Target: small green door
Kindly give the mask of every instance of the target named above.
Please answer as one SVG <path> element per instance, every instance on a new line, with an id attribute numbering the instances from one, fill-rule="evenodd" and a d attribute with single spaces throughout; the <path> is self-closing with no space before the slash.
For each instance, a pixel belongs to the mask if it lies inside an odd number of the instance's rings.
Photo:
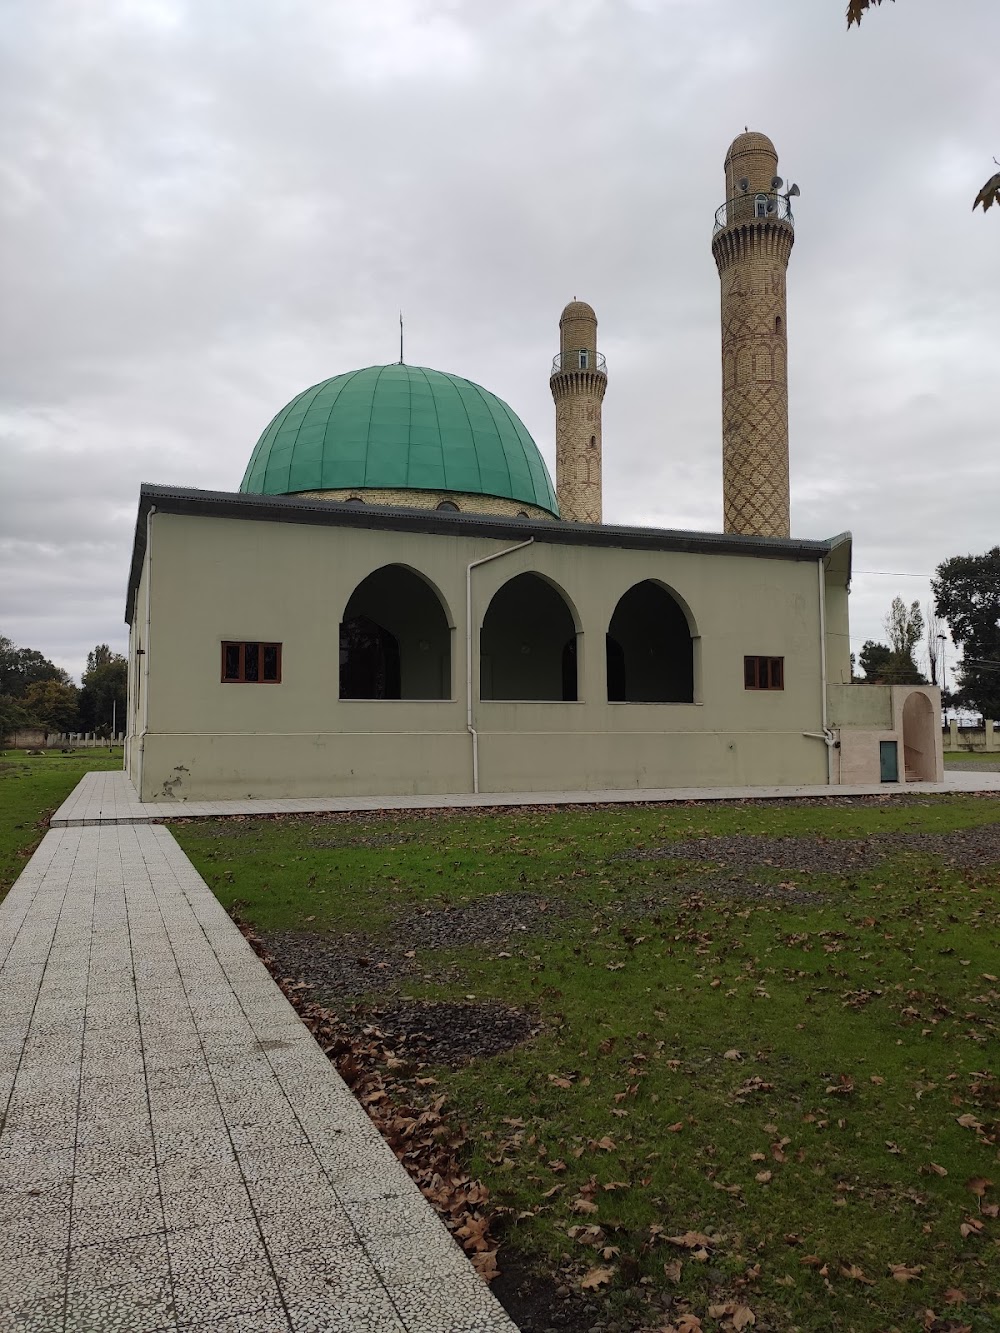
<path id="1" fill-rule="evenodd" d="M 880 741 L 880 780 L 884 783 L 890 782 L 894 783 L 898 782 L 898 743 L 894 741 Z"/>

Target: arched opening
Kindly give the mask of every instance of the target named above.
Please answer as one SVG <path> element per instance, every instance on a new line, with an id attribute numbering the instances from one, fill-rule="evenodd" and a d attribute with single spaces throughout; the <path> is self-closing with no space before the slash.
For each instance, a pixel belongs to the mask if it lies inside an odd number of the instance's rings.
<path id="1" fill-rule="evenodd" d="M 781 335 L 783 331 L 783 324 L 782 317 L 779 315 L 775 317 L 775 334 Z"/>
<path id="2" fill-rule="evenodd" d="M 936 777 L 936 731 L 933 705 L 927 695 L 915 691 L 907 696 L 903 706 L 902 719 L 905 774 L 907 781 L 934 781 Z"/>
<path id="3" fill-rule="evenodd" d="M 755 197 L 755 216 L 758 218 L 766 217 L 768 213 L 768 200 L 766 195 L 758 193 Z"/>
<path id="4" fill-rule="evenodd" d="M 481 656 L 480 693 L 483 700 L 542 701 L 575 701 L 578 696 L 576 625 L 573 614 L 562 595 L 551 583 L 534 573 L 524 573 L 513 578 L 496 592 L 485 614 L 480 635 Z"/>
<path id="5" fill-rule="evenodd" d="M 686 614 L 676 599 L 660 584 L 646 580 L 633 586 L 619 600 L 609 626 L 607 637 L 607 678 L 609 702 L 690 703 L 694 701 L 694 659 L 693 640 Z"/>
<path id="6" fill-rule="evenodd" d="M 442 500 L 436 507 L 437 511 L 459 512 L 459 506 L 455 503 L 449 500 Z"/>
<path id="7" fill-rule="evenodd" d="M 424 579 L 406 567 L 391 564 L 373 572 L 357 586 L 347 604 L 340 628 L 340 699 L 445 699 L 451 697 L 451 635 L 447 615 L 437 594 Z"/>

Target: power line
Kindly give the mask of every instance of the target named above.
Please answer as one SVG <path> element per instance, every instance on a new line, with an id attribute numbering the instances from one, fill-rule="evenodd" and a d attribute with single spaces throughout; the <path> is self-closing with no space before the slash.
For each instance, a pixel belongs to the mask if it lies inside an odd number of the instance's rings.
<path id="1" fill-rule="evenodd" d="M 921 574 L 905 572 L 891 571 L 876 571 L 854 570 L 853 574 L 876 575 L 881 575 L 895 577 L 912 577 L 929 579 L 934 576 L 929 574 Z"/>

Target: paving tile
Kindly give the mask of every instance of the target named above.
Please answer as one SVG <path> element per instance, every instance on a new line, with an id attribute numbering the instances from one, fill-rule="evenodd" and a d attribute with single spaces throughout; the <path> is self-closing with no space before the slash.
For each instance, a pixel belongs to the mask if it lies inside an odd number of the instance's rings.
<path id="1" fill-rule="evenodd" d="M 69 1291 L 66 1304 L 66 1333 L 136 1333 L 151 1333 L 174 1323 L 174 1305 L 168 1279 L 159 1279 L 149 1276 L 141 1282 L 92 1290 Z"/>
<path id="2" fill-rule="evenodd" d="M 168 1254 L 165 1231 L 123 1240 L 104 1241 L 70 1247 L 69 1255 L 67 1288 L 71 1293 L 101 1290 L 106 1287 L 128 1286 L 148 1280 L 165 1281 L 169 1276 Z"/>
<path id="3" fill-rule="evenodd" d="M 164 1212 L 158 1195 L 115 1200 L 105 1205 L 73 1209 L 70 1239 L 73 1247 L 144 1236 L 164 1229 Z"/>
<path id="4" fill-rule="evenodd" d="M 12 1333 L 64 1333 L 65 1323 L 65 1295 L 36 1300 L 28 1299 L 5 1305 L 0 1299 L 0 1314 L 6 1322 L 1 1326 L 12 1329 Z"/>
<path id="5" fill-rule="evenodd" d="M 417 1190 L 411 1193 L 373 1200 L 343 1200 L 341 1205 L 363 1242 L 380 1241 L 387 1237 L 428 1234 L 432 1241 L 436 1234 L 450 1240 L 446 1231 L 427 1202 Z"/>
<path id="6" fill-rule="evenodd" d="M 210 1186 L 200 1189 L 181 1189 L 163 1193 L 163 1219 L 168 1230 L 192 1226 L 209 1226 L 231 1219 L 252 1219 L 253 1211 L 246 1187 L 242 1183 L 238 1185 Z"/>
<path id="7" fill-rule="evenodd" d="M 289 1317 L 294 1333 L 368 1333 L 409 1333 L 387 1292 L 373 1290 L 351 1298 L 342 1298 L 334 1302 L 322 1297 L 289 1305 Z M 426 1333 L 437 1333 L 437 1329 L 427 1325 Z"/>
<path id="8" fill-rule="evenodd" d="M 393 1304 L 408 1333 L 426 1333 L 429 1329 L 436 1333 L 517 1333 L 516 1328 L 485 1284 L 470 1269 L 468 1278 L 460 1281 L 453 1279 L 445 1284 L 436 1278 L 410 1283 L 394 1283 L 391 1290 Z"/>
<path id="9" fill-rule="evenodd" d="M 227 1263 L 213 1266 L 174 1267 L 172 1271 L 173 1294 L 176 1315 L 179 1322 L 220 1318 L 227 1315 L 236 1308 L 249 1312 L 273 1308 L 279 1299 L 275 1278 L 267 1258 L 258 1261 L 243 1255 Z"/>
<path id="10" fill-rule="evenodd" d="M 251 1311 L 230 1312 L 225 1318 L 204 1322 L 177 1324 L 178 1333 L 291 1333 L 292 1328 L 284 1309 L 279 1303 L 271 1306 Z M 358 1333 L 378 1333 L 371 1325 L 357 1324 Z"/>
<path id="11" fill-rule="evenodd" d="M 359 1237 L 347 1212 L 336 1201 L 332 1200 L 314 1208 L 294 1207 L 277 1212 L 259 1214 L 258 1221 L 267 1249 L 272 1256 L 304 1250 L 319 1245 L 345 1245 L 358 1243 Z"/>
<path id="12" fill-rule="evenodd" d="M 384 1290 L 380 1277 L 359 1244 L 317 1246 L 308 1250 L 274 1255 L 272 1260 L 285 1303 L 290 1308 L 297 1306 L 313 1306 L 320 1300 L 333 1306 Z"/>
<path id="13" fill-rule="evenodd" d="M 21 1305 L 63 1298 L 65 1293 L 67 1272 L 67 1253 L 65 1248 L 49 1249 L 24 1248 L 19 1252 L 6 1250 L 0 1242 L 0 1328 L 4 1327 L 3 1312 L 6 1301 L 8 1311 Z"/>

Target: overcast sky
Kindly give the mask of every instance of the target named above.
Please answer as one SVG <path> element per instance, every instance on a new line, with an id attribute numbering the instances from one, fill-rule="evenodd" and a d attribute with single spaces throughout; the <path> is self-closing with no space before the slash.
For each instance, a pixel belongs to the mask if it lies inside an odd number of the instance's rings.
<path id="1" fill-rule="evenodd" d="M 281 405 L 317 379 L 398 356 L 397 309 L 406 311 L 408 361 L 471 377 L 505 398 L 522 417 L 554 473 L 554 411 L 547 385 L 561 307 L 574 295 L 595 305 L 610 373 L 604 415 L 605 519 L 614 522 L 721 530 L 719 284 L 710 249 L 713 213 L 724 197 L 723 154 L 744 124 L 773 137 L 783 174 L 801 185 L 788 307 L 793 535 L 820 539 L 850 528 L 855 536 L 854 645 L 876 636 L 893 594 L 928 601 L 928 581 L 859 571 L 928 575 L 941 559 L 998 543 L 997 296 L 1000 215 L 970 211 L 1000 143 L 996 111 L 1000 10 L 995 0 L 900 0 L 846 33 L 843 0 L 548 0 L 379 0 L 0 0 L 0 631 L 79 675 L 88 648 L 102 640 L 124 650 L 124 590 L 140 482 L 236 489 L 256 439 Z"/>

